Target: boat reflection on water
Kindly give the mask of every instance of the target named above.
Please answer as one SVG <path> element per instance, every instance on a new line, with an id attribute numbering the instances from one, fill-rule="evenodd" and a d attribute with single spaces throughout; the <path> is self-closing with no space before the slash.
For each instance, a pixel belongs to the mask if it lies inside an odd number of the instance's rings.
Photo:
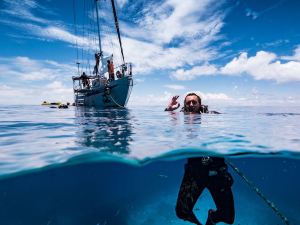
<path id="1" fill-rule="evenodd" d="M 132 141 L 131 134 L 132 136 L 132 126 L 130 122 L 129 122 L 132 118 L 128 109 L 99 109 L 93 108 L 77 107 L 76 112 L 76 122 L 79 126 L 77 137 L 78 137 L 77 141 L 79 145 L 86 147 L 91 147 L 97 149 L 97 151 L 105 152 L 115 154 L 129 154 L 130 150 L 129 149 L 130 142 Z"/>

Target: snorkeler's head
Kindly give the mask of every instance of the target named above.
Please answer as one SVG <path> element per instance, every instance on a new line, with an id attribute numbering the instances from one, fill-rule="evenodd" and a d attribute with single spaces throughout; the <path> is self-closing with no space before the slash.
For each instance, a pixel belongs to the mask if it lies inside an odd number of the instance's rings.
<path id="1" fill-rule="evenodd" d="M 188 112 L 199 113 L 201 110 L 201 100 L 200 96 L 199 96 L 195 93 L 190 93 L 186 95 L 184 102 L 184 111 Z"/>

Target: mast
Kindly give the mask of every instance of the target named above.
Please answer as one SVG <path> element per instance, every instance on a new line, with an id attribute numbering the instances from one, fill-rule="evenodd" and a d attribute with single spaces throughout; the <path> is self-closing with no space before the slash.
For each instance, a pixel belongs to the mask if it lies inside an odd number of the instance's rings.
<path id="1" fill-rule="evenodd" d="M 100 56 L 102 56 L 102 52 L 101 39 L 100 32 L 99 17 L 98 4 L 98 0 L 95 0 L 96 9 L 97 23 L 98 37 L 98 41 L 100 53 Z"/>
<path id="2" fill-rule="evenodd" d="M 119 43 L 120 45 L 121 53 L 124 65 L 125 63 L 123 51 L 121 38 L 120 33 L 118 19 L 115 6 L 114 0 L 111 0 L 111 1 L 113 12 L 115 22 L 115 26 L 117 31 Z"/>

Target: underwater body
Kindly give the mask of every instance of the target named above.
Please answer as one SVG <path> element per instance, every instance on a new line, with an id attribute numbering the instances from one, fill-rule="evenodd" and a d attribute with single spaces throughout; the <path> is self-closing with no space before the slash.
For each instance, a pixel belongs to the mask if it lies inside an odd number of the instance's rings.
<path id="1" fill-rule="evenodd" d="M 0 224 L 11 225 L 34 224 L 57 225 L 96 225 L 113 224 L 130 225 L 171 224 L 186 225 L 191 224 L 176 217 L 175 208 L 178 192 L 182 179 L 187 158 L 206 155 L 221 156 L 238 168 L 278 209 L 293 225 L 300 224 L 300 198 L 299 194 L 300 186 L 299 174 L 300 170 L 300 107 L 279 108 L 275 107 L 220 107 L 212 109 L 223 113 L 218 115 L 206 114 L 184 114 L 180 112 L 166 112 L 160 107 L 129 107 L 129 109 L 105 109 L 84 108 L 54 109 L 43 106 L 0 106 Z M 250 224 L 285 224 L 282 220 L 250 186 L 230 167 L 228 168 L 235 182 L 232 187 L 234 197 L 236 218 L 234 224 L 246 225 Z M 208 210 L 215 207 L 210 194 L 206 189 L 197 201 L 194 211 L 199 220 L 205 224 Z"/>

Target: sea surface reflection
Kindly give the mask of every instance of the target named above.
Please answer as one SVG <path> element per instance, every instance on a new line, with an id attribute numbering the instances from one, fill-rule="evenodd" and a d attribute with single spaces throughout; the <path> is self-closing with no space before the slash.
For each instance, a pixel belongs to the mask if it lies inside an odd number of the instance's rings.
<path id="1" fill-rule="evenodd" d="M 41 106 L 3 106 L 0 110 L 0 170 L 2 175 L 66 163 L 74 158 L 83 157 L 90 161 L 89 155 L 93 155 L 93 160 L 100 160 L 104 157 L 116 157 L 121 160 L 136 163 L 159 158 L 172 157 L 181 158 L 201 154 L 216 155 L 267 154 L 277 154 L 292 157 L 298 157 L 300 150 L 300 119 L 299 108 L 245 107 L 221 107 L 213 109 L 223 113 L 216 115 L 204 114 L 200 115 L 190 114 L 184 114 L 180 112 L 166 112 L 160 107 L 132 107 L 128 109 L 112 109 L 102 110 L 91 108 L 72 107 L 68 109 L 53 109 Z"/>
<path id="2" fill-rule="evenodd" d="M 99 110 L 92 108 L 78 108 L 75 112 L 75 123 L 79 125 L 77 132 L 76 130 L 77 138 L 76 143 L 85 147 L 91 147 L 103 152 L 115 153 L 120 154 L 129 154 L 130 150 L 129 146 L 132 141 L 132 126 L 131 122 L 134 118 L 131 117 L 130 110 L 124 109 L 119 109 Z"/>

